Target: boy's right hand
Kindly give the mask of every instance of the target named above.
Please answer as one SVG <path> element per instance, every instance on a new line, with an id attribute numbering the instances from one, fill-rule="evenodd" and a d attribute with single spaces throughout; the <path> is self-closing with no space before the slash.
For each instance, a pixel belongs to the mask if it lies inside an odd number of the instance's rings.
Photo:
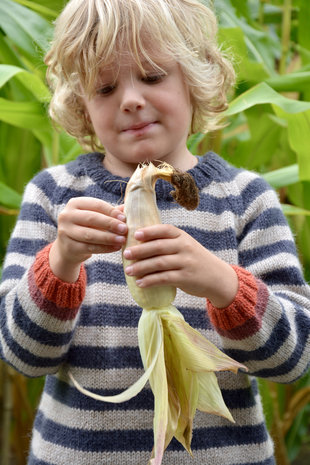
<path id="1" fill-rule="evenodd" d="M 59 278 L 68 282 L 74 282 L 78 279 L 81 264 L 93 254 L 106 253 L 113 252 L 121 249 L 126 240 L 126 236 L 128 230 L 123 212 L 123 205 L 115 207 L 108 203 L 99 199 L 88 197 L 79 197 L 70 199 L 65 207 L 58 216 L 58 226 L 57 237 L 50 250 L 49 261 L 52 272 Z"/>

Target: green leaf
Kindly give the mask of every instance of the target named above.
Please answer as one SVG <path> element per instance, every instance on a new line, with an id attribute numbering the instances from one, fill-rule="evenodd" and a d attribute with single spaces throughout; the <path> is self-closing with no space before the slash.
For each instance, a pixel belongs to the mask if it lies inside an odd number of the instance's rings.
<path id="1" fill-rule="evenodd" d="M 309 28 L 310 8 L 310 4 L 309 0 L 299 0 L 299 5 L 300 11 L 298 25 L 298 33 L 299 45 L 300 45 L 308 50 L 310 50 L 310 39 Z"/>
<path id="2" fill-rule="evenodd" d="M 272 171 L 261 175 L 269 184 L 275 188 L 279 188 L 287 186 L 293 184 L 297 183 L 299 180 L 299 169 L 297 164 L 292 165 Z"/>
<path id="3" fill-rule="evenodd" d="M 17 127 L 27 129 L 31 131 L 44 146 L 51 147 L 52 142 L 52 138 L 51 134 L 52 130 L 51 125 L 48 119 L 44 106 L 38 102 L 16 102 L 0 98 L 0 120 Z"/>
<path id="4" fill-rule="evenodd" d="M 25 71 L 16 66 L 10 65 L 1 64 L 0 67 L 0 87 L 1 87 L 16 74 L 21 71 Z"/>
<path id="5" fill-rule="evenodd" d="M 219 40 L 224 50 L 227 50 L 228 55 L 233 55 L 236 69 L 238 82 L 252 82 L 256 83 L 264 79 L 269 77 L 269 73 L 267 72 L 263 63 L 252 60 L 249 57 L 245 36 L 241 28 L 236 27 L 234 28 L 221 28 L 219 32 Z"/>
<path id="6" fill-rule="evenodd" d="M 16 51 L 11 45 L 4 35 L 2 31 L 0 29 L 0 62 L 9 64 L 23 67 L 24 66 L 20 56 L 17 55 Z"/>
<path id="7" fill-rule="evenodd" d="M 216 0 L 215 5 L 221 26 L 224 27 L 234 28 L 236 27 L 241 28 L 244 33 L 245 41 L 250 59 L 258 63 L 261 63 L 265 70 L 269 75 L 273 75 L 275 73 L 274 68 L 274 61 L 281 48 L 280 41 L 274 34 L 270 34 L 268 30 L 260 29 L 258 25 L 253 22 L 249 23 L 243 20 L 243 18 L 238 18 L 232 5 L 226 0 Z"/>
<path id="8" fill-rule="evenodd" d="M 45 51 L 47 51 L 52 32 L 52 25 L 42 17 L 36 13 L 23 6 L 18 4 L 11 0 L 1 0 L 0 7 L 0 25 L 3 30 L 12 41 L 32 59 L 34 56 L 39 57 L 42 61 L 42 56 Z"/>
<path id="9" fill-rule="evenodd" d="M 282 9 L 281 7 L 265 3 L 260 7 L 263 9 L 263 21 L 264 25 L 269 24 L 281 24 L 283 15 Z"/>
<path id="10" fill-rule="evenodd" d="M 14 0 L 21 4 L 23 4 L 26 2 L 33 4 L 34 5 L 29 5 L 29 8 L 36 9 L 35 5 L 42 8 L 49 9 L 52 7 L 52 11 L 55 11 L 57 15 L 59 14 L 64 7 L 67 2 L 66 0 Z"/>
<path id="11" fill-rule="evenodd" d="M 243 154 L 246 156 L 245 161 L 248 169 L 258 169 L 262 166 L 267 166 L 277 149 L 281 135 L 286 128 L 284 129 L 282 124 L 275 120 L 274 115 L 269 113 L 264 112 L 261 114 L 257 114 L 257 106 L 254 109 L 248 110 L 247 114 L 249 127 L 251 132 L 251 137 L 246 145 L 244 144 L 245 153 Z M 258 120 L 260 124 L 256 124 Z"/>
<path id="12" fill-rule="evenodd" d="M 202 133 L 198 132 L 198 133 L 193 134 L 188 138 L 187 145 L 188 149 L 192 152 L 190 153 L 196 154 L 197 148 L 199 144 L 204 138 L 206 135 Z"/>
<path id="13" fill-rule="evenodd" d="M 289 117 L 289 122 L 288 131 L 289 141 L 292 148 L 297 154 L 301 180 L 310 180 L 309 146 L 310 122 L 310 111 L 302 113 L 295 115 L 295 118 Z"/>
<path id="14" fill-rule="evenodd" d="M 273 415 L 274 405 L 272 397 L 270 393 L 270 389 L 268 385 L 268 382 L 264 379 L 260 379 L 259 377 L 258 381 L 259 385 L 259 389 L 262 399 L 262 401 L 266 423 L 269 430 L 270 430 L 272 425 L 273 419 Z"/>
<path id="15" fill-rule="evenodd" d="M 39 102 L 19 102 L 11 101 L 1 98 L 0 99 L 0 120 L 4 121 L 15 126 L 32 130 L 35 129 L 45 130 L 49 128 L 48 120 L 47 119 L 44 108 L 42 106 Z"/>
<path id="16" fill-rule="evenodd" d="M 13 0 L 17 3 L 31 9 L 39 14 L 47 17 L 56 18 L 58 15 L 58 11 L 54 9 L 52 9 L 37 2 L 32 1 L 28 0 Z M 49 4 L 50 2 L 50 0 L 49 0 Z M 53 0 L 53 4 L 54 2 L 54 0 Z"/>
<path id="17" fill-rule="evenodd" d="M 21 201 L 22 197 L 21 195 L 2 182 L 0 182 L 0 204 L 10 208 L 18 209 L 20 206 Z"/>
<path id="18" fill-rule="evenodd" d="M 280 117 L 285 118 L 288 122 L 288 137 L 291 148 L 296 152 L 298 160 L 299 170 L 299 174 L 300 180 L 310 180 L 309 146 L 310 122 L 310 110 L 301 113 L 293 114 L 285 114 L 280 108 L 276 108 L 276 112 Z"/>
<path id="19" fill-rule="evenodd" d="M 12 65 L 0 64 L 0 88 L 13 77 L 15 76 L 27 89 L 31 91 L 36 98 L 41 102 L 48 102 L 50 99 L 50 94 L 48 89 L 39 77 L 32 73 L 25 70 L 25 69 Z"/>
<path id="20" fill-rule="evenodd" d="M 226 110 L 225 115 L 228 116 L 233 115 L 252 107 L 256 105 L 267 104 L 272 104 L 280 108 L 286 112 L 294 114 L 306 111 L 310 109 L 310 102 L 303 102 L 287 98 L 278 93 L 265 83 L 260 83 L 239 96 L 230 103 L 228 110 Z"/>
<path id="21" fill-rule="evenodd" d="M 42 153 L 42 146 L 38 139 L 32 131 L 20 128 L 1 122 L 0 127 L 0 180 L 18 192 L 22 193 L 26 184 L 42 167 L 41 159 Z"/>
<path id="22" fill-rule="evenodd" d="M 293 205 L 287 204 L 282 204 L 282 209 L 285 215 L 301 215 L 310 216 L 310 211 Z"/>
<path id="23" fill-rule="evenodd" d="M 69 135 L 63 131 L 57 134 L 59 134 L 59 162 L 62 163 L 66 163 L 75 159 L 79 154 L 83 153 L 83 149 L 79 144 L 76 139 Z"/>
<path id="24" fill-rule="evenodd" d="M 266 83 L 275 90 L 279 92 L 286 92 L 295 91 L 299 92 L 305 89 L 309 89 L 310 83 L 310 71 L 306 71 L 302 72 L 298 72 L 281 75 L 266 79 Z"/>

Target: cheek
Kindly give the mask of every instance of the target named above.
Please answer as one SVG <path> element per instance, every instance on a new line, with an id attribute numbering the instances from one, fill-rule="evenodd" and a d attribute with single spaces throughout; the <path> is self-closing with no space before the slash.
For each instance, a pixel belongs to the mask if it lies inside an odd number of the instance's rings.
<path id="1" fill-rule="evenodd" d="M 171 111 L 171 116 L 175 124 L 181 127 L 187 127 L 190 125 L 192 118 L 192 107 L 191 103 L 188 99 L 184 98 L 184 93 L 179 92 L 171 103 L 170 107 Z"/>
<path id="2" fill-rule="evenodd" d="M 109 127 L 109 118 L 105 115 L 109 114 L 107 112 L 97 111 L 92 114 L 92 122 L 93 126 L 97 133 L 98 132 L 107 131 L 107 130 Z"/>
<path id="3" fill-rule="evenodd" d="M 105 105 L 102 105 L 102 102 L 98 99 L 95 98 L 85 106 L 90 119 L 94 127 L 99 127 L 106 124 L 105 123 L 106 117 L 110 112 L 106 110 Z"/>
<path id="4" fill-rule="evenodd" d="M 157 108 L 163 113 L 167 115 L 178 119 L 183 118 L 187 118 L 187 116 L 191 114 L 192 110 L 191 109 L 191 105 L 190 100 L 181 90 L 177 92 L 174 90 L 170 91 L 172 92 L 168 92 L 161 96 L 157 101 Z"/>

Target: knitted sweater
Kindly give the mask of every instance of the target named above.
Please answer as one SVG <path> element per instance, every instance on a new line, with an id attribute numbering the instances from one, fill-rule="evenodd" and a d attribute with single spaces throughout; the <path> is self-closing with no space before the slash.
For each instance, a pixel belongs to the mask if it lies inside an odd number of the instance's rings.
<path id="1" fill-rule="evenodd" d="M 82 394 L 69 382 L 68 367 L 82 386 L 102 395 L 115 395 L 134 383 L 143 372 L 137 341 L 137 326 L 141 311 L 131 297 L 125 282 L 120 252 L 92 256 L 83 266 L 78 281 L 73 284 L 62 282 L 53 275 L 48 264 L 48 248 L 56 236 L 58 214 L 70 198 L 77 196 L 93 196 L 114 204 L 121 204 L 124 192 L 124 180 L 104 170 L 101 154 L 85 154 L 64 166 L 58 166 L 42 171 L 26 187 L 20 214 L 8 247 L 0 290 L 1 294 L 0 355 L 8 363 L 27 376 L 47 376 L 34 425 L 28 465 L 147 465 L 153 445 L 153 394 L 148 386 L 128 402 L 117 404 L 96 401 Z M 304 280 L 292 236 L 274 191 L 256 174 L 232 167 L 214 153 L 207 153 L 190 172 L 194 177 L 200 192 L 200 205 L 195 211 L 187 212 L 170 198 L 171 185 L 160 179 L 156 185 L 158 203 L 163 222 L 182 228 L 220 258 L 236 267 L 239 278 L 239 290 L 233 303 L 228 308 L 216 309 L 204 299 L 188 295 L 179 290 L 174 303 L 188 322 L 229 355 L 248 366 L 248 374 L 223 372 L 217 375 L 224 399 L 235 420 L 234 424 L 219 416 L 196 412 L 192 444 L 193 458 L 174 439 L 164 454 L 163 465 L 274 465 L 273 446 L 265 426 L 256 377 L 265 377 L 278 382 L 292 382 L 304 373 L 309 362 L 310 290 Z"/>

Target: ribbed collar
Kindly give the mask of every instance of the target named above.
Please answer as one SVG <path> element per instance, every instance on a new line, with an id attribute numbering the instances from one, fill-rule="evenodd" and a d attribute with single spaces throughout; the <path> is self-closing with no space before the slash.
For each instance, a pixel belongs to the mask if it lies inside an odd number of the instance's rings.
<path id="1" fill-rule="evenodd" d="M 124 184 L 130 179 L 114 175 L 104 168 L 102 161 L 105 155 L 96 152 L 81 155 L 74 161 L 67 165 L 67 169 L 72 175 L 79 176 L 87 175 L 100 187 L 104 190 L 119 196 L 124 192 Z M 224 165 L 226 164 L 218 155 L 212 152 L 208 152 L 203 156 L 197 156 L 198 162 L 196 166 L 188 171 L 194 178 L 197 186 L 200 190 L 205 187 L 213 180 L 219 178 L 219 174 L 223 172 Z M 159 198 L 170 198 L 171 186 L 168 182 L 159 179 L 156 184 L 156 192 Z"/>

